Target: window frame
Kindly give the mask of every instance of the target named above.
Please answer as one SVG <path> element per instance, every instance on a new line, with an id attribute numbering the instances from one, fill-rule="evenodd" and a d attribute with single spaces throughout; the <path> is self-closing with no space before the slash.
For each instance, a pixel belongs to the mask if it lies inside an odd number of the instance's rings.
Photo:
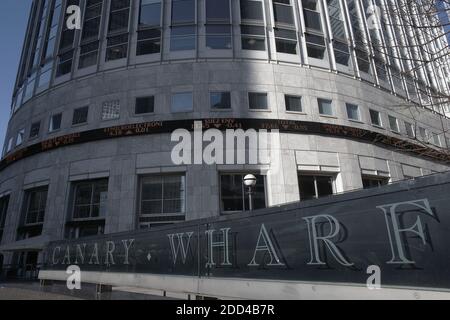
<path id="1" fill-rule="evenodd" d="M 369 117 L 371 121 L 371 125 L 375 127 L 383 129 L 383 123 L 382 119 L 381 112 L 374 109 L 369 109 Z M 377 119 L 378 117 L 379 124 L 373 122 L 372 113 L 372 112 L 377 114 Z"/>
<path id="2" fill-rule="evenodd" d="M 304 201 L 313 200 L 321 198 L 318 194 L 317 179 L 317 177 L 325 177 L 330 178 L 331 182 L 332 192 L 332 194 L 324 196 L 322 197 L 331 196 L 337 194 L 336 177 L 337 173 L 333 173 L 319 172 L 320 173 L 314 172 L 298 171 L 297 174 L 299 193 L 300 201 Z M 314 177 L 314 182 L 315 194 L 314 198 L 310 199 L 303 200 L 301 199 L 300 178 L 302 176 Z"/>
<path id="3" fill-rule="evenodd" d="M 360 106 L 356 104 L 350 103 L 346 103 L 345 106 L 346 106 L 346 110 L 347 118 L 349 121 L 362 122 L 361 117 L 361 115 Z M 350 117 L 349 111 L 349 107 L 356 107 L 357 119 L 353 118 Z"/>
<path id="4" fill-rule="evenodd" d="M 332 99 L 322 98 L 317 98 L 318 108 L 318 112 L 320 116 L 329 117 L 336 117 L 335 115 L 335 111 L 333 107 L 333 101 Z M 321 107 L 323 102 L 329 102 L 331 114 L 329 114 L 321 112 Z M 324 111 L 323 109 L 322 107 L 322 111 Z"/>

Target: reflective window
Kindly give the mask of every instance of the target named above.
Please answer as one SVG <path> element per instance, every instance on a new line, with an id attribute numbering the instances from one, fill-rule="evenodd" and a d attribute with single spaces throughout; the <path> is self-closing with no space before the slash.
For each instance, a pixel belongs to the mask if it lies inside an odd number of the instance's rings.
<path id="1" fill-rule="evenodd" d="M 263 7 L 261 1 L 247 0 L 241 0 L 240 3 L 241 20 L 251 20 L 264 21 Z"/>
<path id="2" fill-rule="evenodd" d="M 97 40 L 100 28 L 101 16 L 102 16 L 103 0 L 87 0 L 86 7 L 84 16 L 84 20 L 82 30 L 82 37 L 81 35 L 82 42 L 89 39 L 95 39 Z"/>
<path id="3" fill-rule="evenodd" d="M 292 54 L 296 54 L 297 52 L 297 36 L 296 31 L 287 29 L 281 29 L 277 28 L 273 31 L 275 32 L 276 48 L 277 52 L 284 53 Z"/>
<path id="4" fill-rule="evenodd" d="M 25 196 L 25 202 L 24 225 L 42 224 L 44 222 L 44 218 L 46 209 L 46 205 L 48 189 L 47 186 L 43 188 L 38 188 L 26 191 Z"/>
<path id="5" fill-rule="evenodd" d="M 405 122 L 405 126 L 406 132 L 408 136 L 408 137 L 413 138 L 415 138 L 415 130 L 413 124 L 409 123 L 410 122 Z"/>
<path id="6" fill-rule="evenodd" d="M 161 3 L 154 0 L 141 0 L 141 3 L 139 17 L 139 28 L 156 27 L 154 26 L 160 27 L 161 21 Z"/>
<path id="7" fill-rule="evenodd" d="M 371 109 L 369 110 L 370 116 L 370 117 L 372 125 L 381 127 L 382 125 L 381 116 L 380 112 Z"/>
<path id="8" fill-rule="evenodd" d="M 193 111 L 193 96 L 192 92 L 185 92 L 181 93 L 176 93 L 172 95 L 172 99 L 171 110 L 173 112 L 189 112 Z"/>
<path id="9" fill-rule="evenodd" d="M 138 36 L 136 55 L 146 55 L 151 54 L 160 53 L 161 49 L 161 14 L 162 4 L 157 0 L 141 0 L 141 3 L 139 19 Z"/>
<path id="10" fill-rule="evenodd" d="M 107 101 L 103 102 L 102 109 L 102 120 L 112 120 L 119 119 L 120 117 L 120 100 L 114 100 L 112 101 Z"/>
<path id="11" fill-rule="evenodd" d="M 289 2 L 288 0 L 287 5 L 285 1 L 278 1 L 274 0 L 273 5 L 275 23 L 277 24 L 281 24 L 290 25 L 294 26 L 294 21 L 293 10 L 291 6 L 290 7 Z"/>
<path id="12" fill-rule="evenodd" d="M 140 180 L 140 191 L 139 220 L 139 224 L 140 228 L 148 228 L 180 222 L 185 220 L 185 213 L 186 191 L 185 178 L 184 174 L 169 174 L 167 175 L 158 175 L 143 177 Z"/>
<path id="13" fill-rule="evenodd" d="M 148 29 L 139 31 L 138 32 L 137 50 L 136 55 L 140 56 L 141 55 L 160 53 L 161 47 L 161 29 Z"/>
<path id="14" fill-rule="evenodd" d="M 305 23 L 306 28 L 317 32 L 322 33 L 322 28 L 321 17 L 319 9 L 319 4 L 317 0 L 302 0 L 303 10 L 303 12 Z"/>
<path id="15" fill-rule="evenodd" d="M 398 133 L 399 131 L 398 121 L 397 118 L 394 117 L 389 115 L 388 117 L 389 121 L 389 124 L 391 131 Z"/>
<path id="16" fill-rule="evenodd" d="M 231 49 L 232 47 L 231 29 L 231 25 L 206 25 L 206 47 L 210 49 Z"/>
<path id="17" fill-rule="evenodd" d="M 346 65 L 344 66 L 349 66 L 350 58 L 350 53 L 348 45 L 346 43 L 338 41 L 333 41 L 334 53 L 335 60 L 337 64 Z"/>
<path id="18" fill-rule="evenodd" d="M 221 212 L 234 212 L 249 211 L 249 197 L 247 188 L 243 185 L 243 179 L 247 173 L 243 174 L 239 173 L 235 174 L 224 173 L 220 175 L 220 196 Z M 255 186 L 252 191 L 252 205 L 254 210 L 266 208 L 265 178 L 264 175 L 254 174 L 257 180 Z"/>
<path id="19" fill-rule="evenodd" d="M 298 96 L 289 95 L 285 95 L 285 103 L 286 109 L 287 111 L 302 112 L 302 97 Z"/>
<path id="20" fill-rule="evenodd" d="M 419 130 L 419 135 L 422 141 L 427 142 L 429 141 L 428 130 L 424 128 L 419 126 L 418 128 Z"/>
<path id="21" fill-rule="evenodd" d="M 190 23 L 194 24 L 196 15 L 195 14 L 196 5 L 195 0 L 172 0 L 172 25 L 179 24 L 186 24 Z"/>
<path id="22" fill-rule="evenodd" d="M 299 174 L 298 179 L 299 182 L 300 198 L 301 201 L 320 198 L 326 196 L 334 194 L 334 176 L 320 175 Z"/>
<path id="23" fill-rule="evenodd" d="M 73 186 L 73 200 L 72 219 L 75 220 L 105 217 L 106 214 L 108 194 L 108 179 L 99 179 L 101 180 L 86 181 L 75 183 Z"/>
<path id="24" fill-rule="evenodd" d="M 10 196 L 8 195 L 0 198 L 0 242 L 2 238 L 5 225 L 6 217 L 8 209 Z"/>
<path id="25" fill-rule="evenodd" d="M 347 103 L 346 106 L 347 115 L 348 119 L 353 120 L 359 121 L 361 120 L 360 117 L 359 109 L 358 105 L 352 104 Z"/>
<path id="26" fill-rule="evenodd" d="M 140 114 L 153 113 L 154 111 L 154 96 L 149 96 L 147 97 L 140 97 L 136 98 L 135 107 L 135 114 Z"/>
<path id="27" fill-rule="evenodd" d="M 191 26 L 175 26 L 171 28 L 170 51 L 194 50 L 196 47 L 196 29 L 195 25 Z"/>
<path id="28" fill-rule="evenodd" d="M 99 41 L 96 41 L 89 43 L 80 47 L 80 51 L 79 64 L 78 68 L 81 69 L 91 66 L 95 65 L 97 64 L 99 45 Z"/>
<path id="29" fill-rule="evenodd" d="M 321 36 L 310 34 L 305 34 L 306 39 L 307 51 L 309 57 L 319 59 L 324 59 L 325 57 L 326 48 L 325 43 L 325 39 Z"/>
<path id="30" fill-rule="evenodd" d="M 25 133 L 25 129 L 20 129 L 18 132 L 16 140 L 16 147 L 21 145 L 24 141 Z"/>
<path id="31" fill-rule="evenodd" d="M 124 33 L 126 34 L 123 34 L 111 37 L 108 37 L 107 41 L 106 56 L 106 61 L 110 61 L 115 60 L 122 59 L 127 57 L 128 45 L 128 33 Z"/>
<path id="32" fill-rule="evenodd" d="M 265 27 L 261 26 L 245 25 L 241 25 L 241 41 L 243 50 L 253 50 L 264 51 L 266 50 L 265 39 Z"/>
<path id="33" fill-rule="evenodd" d="M 128 29 L 130 9 L 130 0 L 111 0 L 111 5 L 110 9 L 108 33 L 117 31 L 126 30 Z"/>
<path id="34" fill-rule="evenodd" d="M 432 134 L 433 142 L 434 145 L 440 147 L 441 145 L 440 139 L 439 135 L 433 132 Z"/>
<path id="35" fill-rule="evenodd" d="M 210 105 L 212 109 L 230 109 L 231 107 L 231 97 L 230 92 L 211 92 L 210 95 Z"/>
<path id="36" fill-rule="evenodd" d="M 206 0 L 206 19 L 207 23 L 230 23 L 231 18 L 230 11 L 230 0 Z"/>
<path id="37" fill-rule="evenodd" d="M 87 122 L 88 121 L 88 117 L 89 107 L 87 106 L 84 107 L 75 109 L 73 114 L 72 125 L 82 124 Z"/>
<path id="38" fill-rule="evenodd" d="M 59 130 L 61 127 L 62 118 L 62 114 L 60 113 L 58 114 L 52 115 L 50 119 L 49 128 L 49 132 L 53 132 Z"/>
<path id="39" fill-rule="evenodd" d="M 41 122 L 39 121 L 32 123 L 30 130 L 29 138 L 34 138 L 38 136 L 40 131 Z"/>
<path id="40" fill-rule="evenodd" d="M 318 99 L 319 113 L 319 114 L 324 115 L 332 116 L 333 114 L 332 102 L 331 100 L 323 99 Z"/>
<path id="41" fill-rule="evenodd" d="M 267 93 L 249 92 L 248 94 L 249 104 L 249 108 L 253 110 L 268 110 L 268 106 Z"/>
<path id="42" fill-rule="evenodd" d="M 366 189 L 370 188 L 379 187 L 386 185 L 389 183 L 389 178 L 380 177 L 366 176 L 362 176 L 363 188 Z"/>

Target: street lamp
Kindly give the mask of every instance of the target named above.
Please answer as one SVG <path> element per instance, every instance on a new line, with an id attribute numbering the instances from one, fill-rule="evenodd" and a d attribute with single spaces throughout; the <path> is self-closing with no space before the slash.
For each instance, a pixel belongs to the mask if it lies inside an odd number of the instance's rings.
<path id="1" fill-rule="evenodd" d="M 246 186 L 248 189 L 247 194 L 248 192 L 249 198 L 249 210 L 252 211 L 253 209 L 252 195 L 253 191 L 252 189 L 255 187 L 257 181 L 256 177 L 252 174 L 249 174 L 245 176 L 243 180 L 244 186 Z"/>

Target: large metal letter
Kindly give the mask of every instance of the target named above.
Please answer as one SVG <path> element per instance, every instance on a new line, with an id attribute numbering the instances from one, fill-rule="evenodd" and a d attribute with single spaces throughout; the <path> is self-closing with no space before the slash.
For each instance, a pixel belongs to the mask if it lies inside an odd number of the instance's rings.
<path id="1" fill-rule="evenodd" d="M 213 249 L 216 247 L 222 247 L 223 249 L 223 262 L 219 265 L 225 266 L 229 266 L 233 265 L 229 262 L 229 246 L 228 239 L 229 239 L 228 235 L 231 228 L 223 228 L 219 230 L 222 231 L 222 235 L 223 237 L 222 241 L 213 242 L 213 236 L 215 231 L 214 229 L 205 231 L 205 235 L 206 233 L 208 237 L 208 262 L 206 263 L 206 267 L 211 267 L 215 266 L 215 263 L 213 257 Z"/>
<path id="2" fill-rule="evenodd" d="M 338 263 L 344 266 L 351 266 L 354 264 L 346 260 L 346 259 L 341 252 L 341 250 L 330 240 L 339 234 L 340 229 L 340 225 L 338 220 L 332 216 L 328 215 L 319 215 L 315 216 L 302 218 L 307 222 L 310 246 L 311 259 L 308 265 L 324 265 L 328 264 L 321 260 L 319 248 L 319 241 L 322 241 L 331 253 Z M 319 218 L 322 222 L 327 222 L 330 226 L 330 233 L 326 236 L 318 235 L 318 231 L 316 225 Z"/>
<path id="3" fill-rule="evenodd" d="M 173 264 L 175 265 L 177 261 L 178 252 L 179 252 L 181 248 L 182 262 L 184 265 L 186 262 L 187 254 L 189 250 L 190 243 L 193 232 L 187 232 L 187 238 L 188 236 L 186 247 L 183 240 L 184 238 L 185 233 L 171 234 L 168 235 L 169 241 L 170 243 L 173 260 Z M 178 245 L 176 247 L 175 244 L 174 237 L 177 237 L 178 241 Z"/>
<path id="4" fill-rule="evenodd" d="M 269 266 L 284 266 L 284 263 L 281 262 L 272 243 L 272 241 L 268 233 L 264 224 L 262 224 L 254 253 L 253 258 L 249 264 L 247 265 L 250 266 L 259 266 L 259 265 L 256 261 L 256 256 L 258 251 L 264 252 L 268 252 L 270 257 L 270 262 L 266 265 Z M 263 244 L 260 244 L 261 240 L 263 240 Z M 276 263 L 272 263 L 275 258 Z"/>
<path id="5" fill-rule="evenodd" d="M 428 199 L 421 199 L 418 200 L 402 202 L 377 206 L 377 208 L 382 210 L 384 214 L 391 248 L 392 256 L 391 260 L 386 263 L 391 264 L 413 264 L 416 262 L 408 259 L 405 254 L 405 246 L 407 245 L 402 239 L 401 233 L 411 232 L 419 236 L 425 246 L 426 244 L 426 240 L 423 227 L 419 215 L 416 221 L 410 228 L 401 228 L 399 224 L 398 214 L 396 210 L 399 206 L 403 206 L 407 205 L 414 206 L 423 210 L 432 217 L 436 217 L 435 216 L 430 206 Z"/>

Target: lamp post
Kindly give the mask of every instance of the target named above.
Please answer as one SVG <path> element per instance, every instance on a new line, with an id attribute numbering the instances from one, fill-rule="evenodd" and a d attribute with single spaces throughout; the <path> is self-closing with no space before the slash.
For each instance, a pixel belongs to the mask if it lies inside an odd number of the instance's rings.
<path id="1" fill-rule="evenodd" d="M 252 174 L 249 174 L 245 176 L 243 180 L 244 186 L 246 186 L 248 189 L 247 194 L 248 192 L 249 198 L 249 210 L 251 211 L 253 210 L 253 206 L 252 197 L 253 189 L 255 186 L 257 181 L 256 177 Z"/>

